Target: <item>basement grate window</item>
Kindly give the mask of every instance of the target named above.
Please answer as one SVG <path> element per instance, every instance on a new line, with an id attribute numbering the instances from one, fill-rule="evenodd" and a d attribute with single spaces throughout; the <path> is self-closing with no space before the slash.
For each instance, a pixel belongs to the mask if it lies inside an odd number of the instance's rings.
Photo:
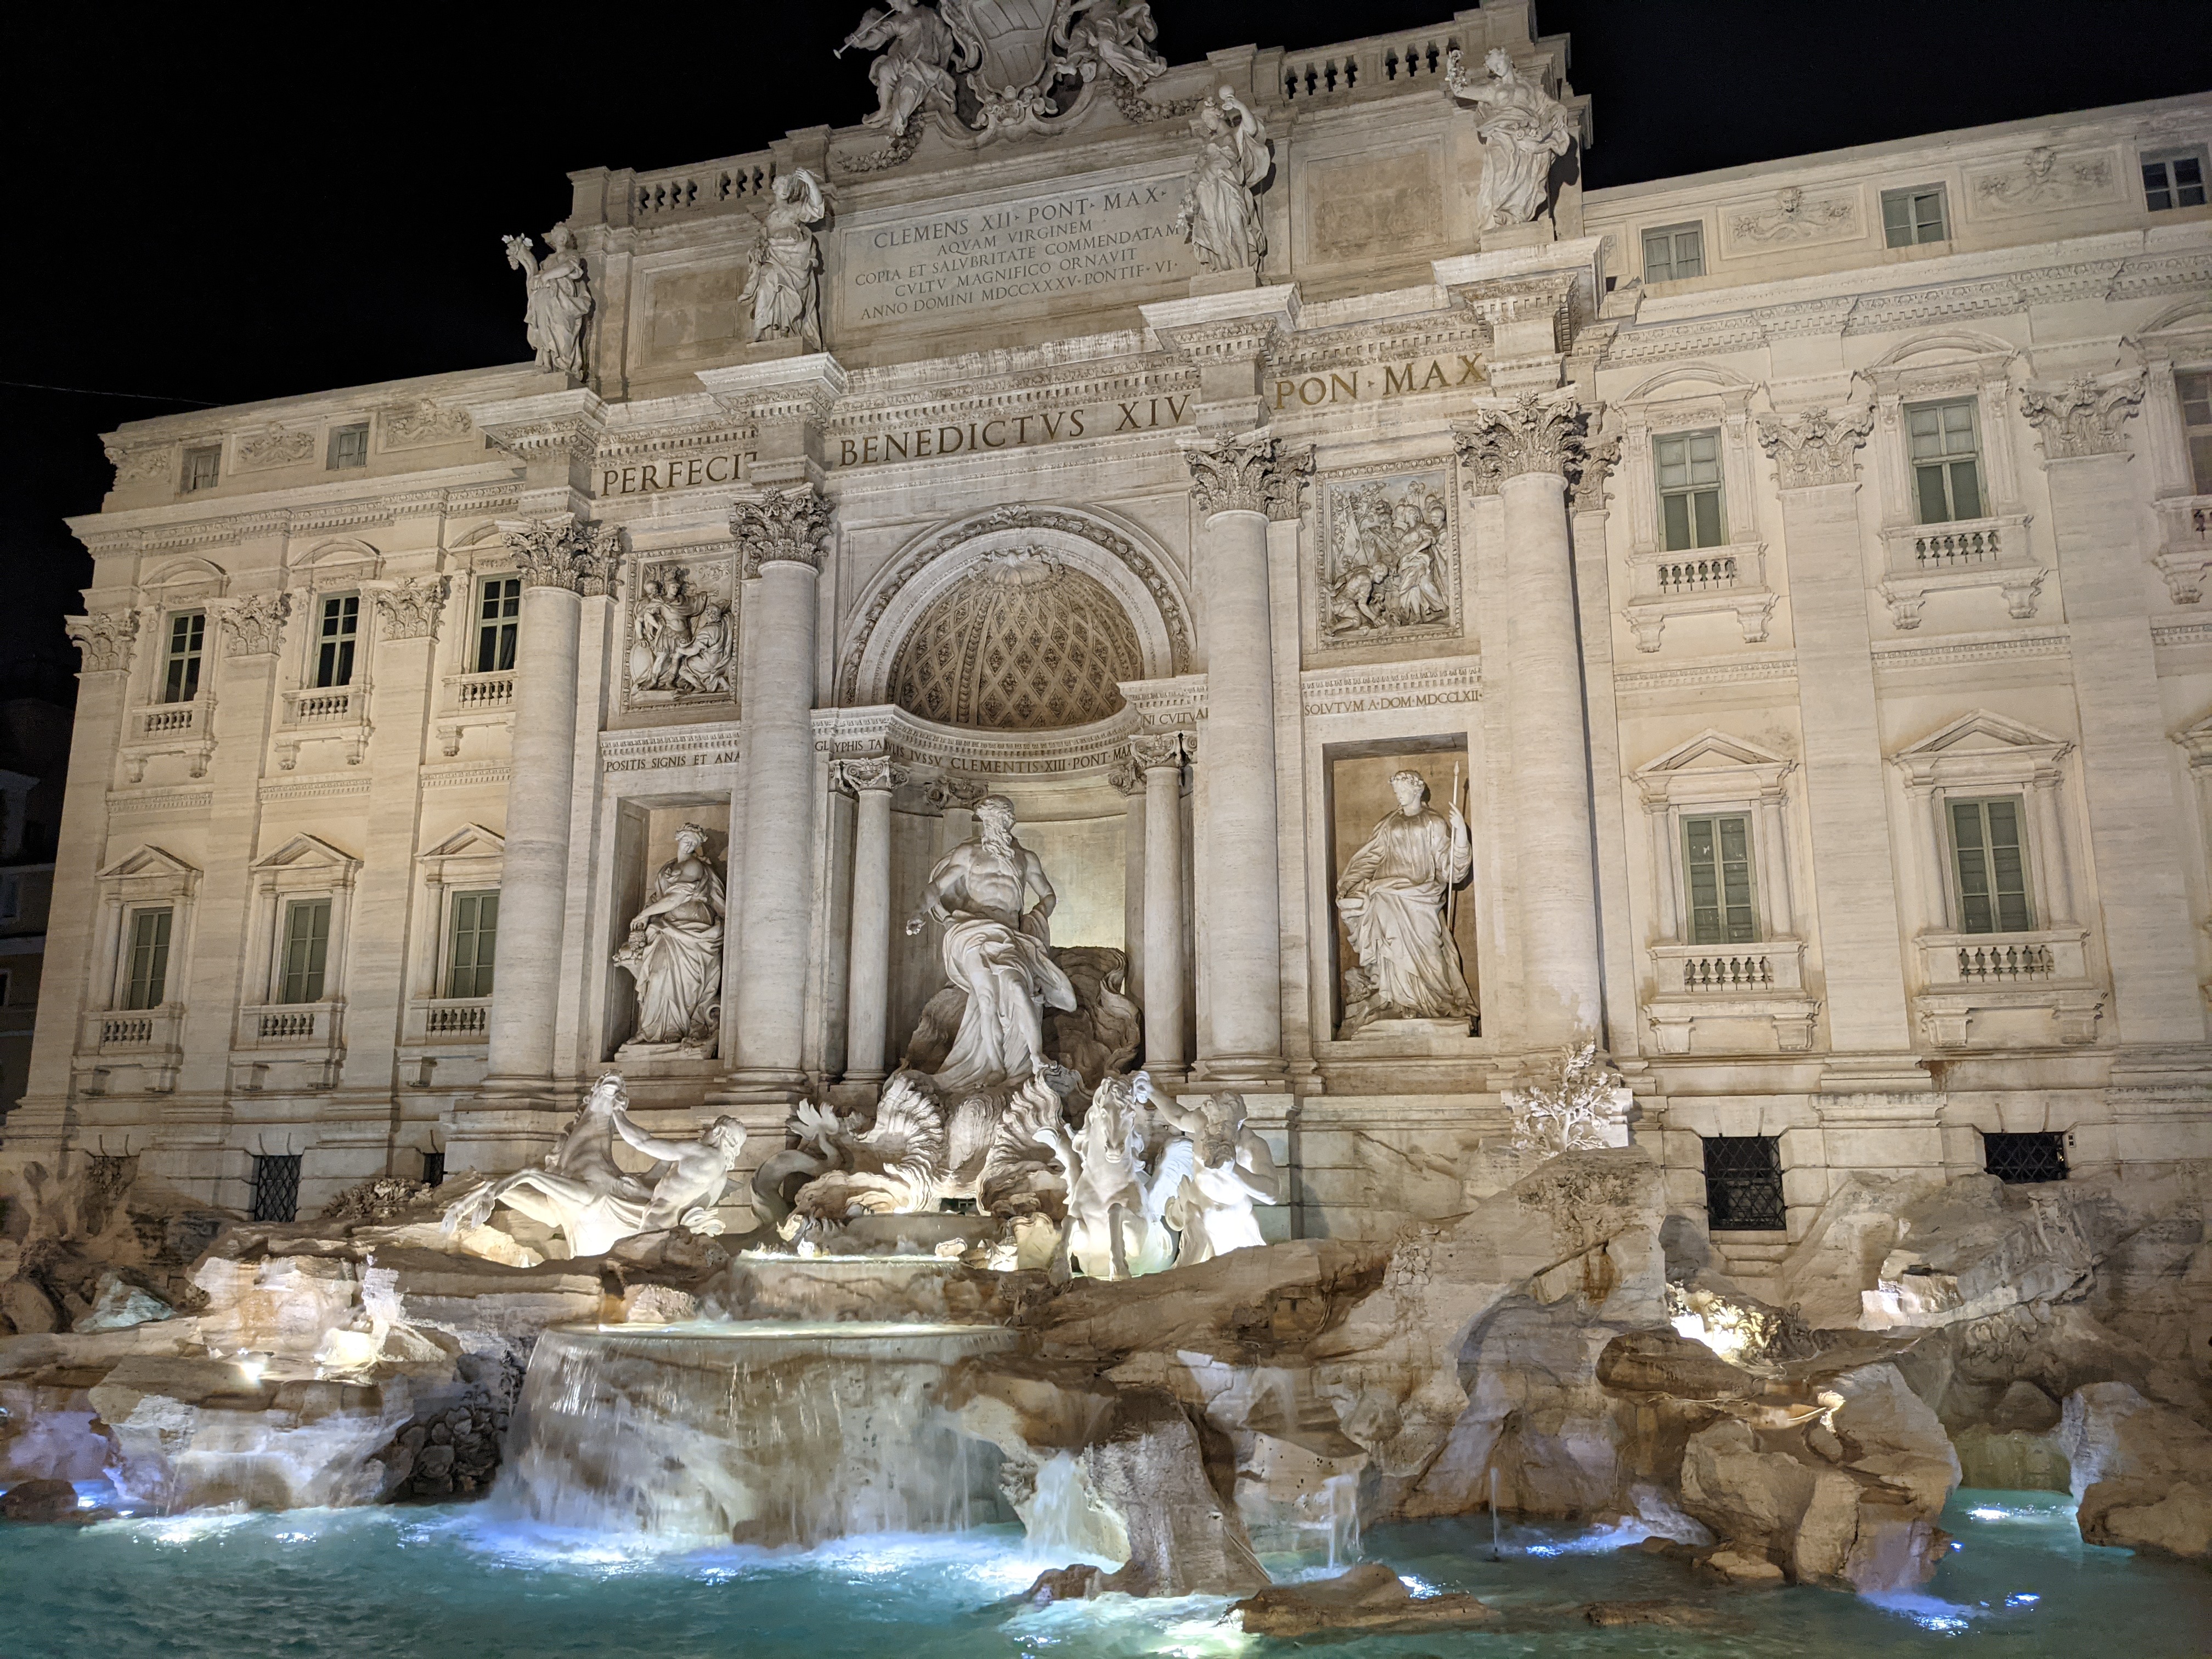
<path id="1" fill-rule="evenodd" d="M 1984 1133 L 1985 1170 L 2008 1184 L 2064 1181 L 2068 1176 L 2063 1133 Z"/>
<path id="2" fill-rule="evenodd" d="M 1706 1136 L 1703 1139 L 1709 1225 L 1712 1231 L 1780 1231 L 1787 1227 L 1777 1138 L 1769 1136 Z"/>
<path id="3" fill-rule="evenodd" d="M 422 1182 L 434 1188 L 444 1183 L 446 1172 L 446 1154 L 441 1151 L 425 1151 L 422 1154 Z"/>
<path id="4" fill-rule="evenodd" d="M 253 1160 L 251 1219 L 257 1222 L 289 1223 L 296 1219 L 301 1161 L 301 1154 L 256 1156 Z"/>

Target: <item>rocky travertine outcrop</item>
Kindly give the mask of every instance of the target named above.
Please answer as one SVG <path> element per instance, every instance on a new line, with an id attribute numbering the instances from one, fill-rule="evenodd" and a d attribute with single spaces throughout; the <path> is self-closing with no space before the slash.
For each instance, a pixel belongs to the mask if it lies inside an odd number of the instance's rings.
<path id="1" fill-rule="evenodd" d="M 1268 1587 L 1233 1607 L 1245 1633 L 1293 1640 L 1317 1635 L 1337 1637 L 1405 1635 L 1480 1626 L 1498 1620 L 1498 1612 L 1472 1595 L 1443 1594 L 1417 1597 L 1392 1569 L 1380 1564 L 1366 1562 L 1332 1577 Z"/>
<path id="2" fill-rule="evenodd" d="M 2058 1437 L 2069 1462 L 2082 1537 L 2090 1542 L 2144 1548 L 2185 1559 L 2212 1559 L 2212 1433 L 2179 1412 L 2147 1401 L 2125 1382 L 2105 1382 L 2078 1389 L 2065 1402 Z"/>

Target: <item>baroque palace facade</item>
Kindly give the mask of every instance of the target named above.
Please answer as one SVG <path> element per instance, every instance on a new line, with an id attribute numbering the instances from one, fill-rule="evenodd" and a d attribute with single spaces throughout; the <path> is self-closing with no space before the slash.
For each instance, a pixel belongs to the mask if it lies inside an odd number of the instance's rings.
<path id="1" fill-rule="evenodd" d="M 1853 1176 L 2080 1172 L 2212 1157 L 2212 215 L 2203 191 L 2212 99 L 2097 110 L 1608 191 L 1578 186 L 1593 122 L 1527 4 L 1501 0 L 1432 28 L 1299 53 L 1246 48 L 1167 67 L 1141 7 L 1107 7 L 1036 40 L 994 23 L 976 46 L 1033 75 L 1029 93 L 982 95 L 927 8 L 871 14 L 878 114 L 696 167 L 585 173 L 544 254 L 518 238 L 539 361 L 131 423 L 111 435 L 114 490 L 75 527 L 96 561 L 30 1089 L 5 1126 L 6 1163 L 127 1156 L 209 1200 L 277 1215 L 368 1177 L 534 1163 L 601 1070 L 620 1069 L 648 1122 L 741 1117 L 757 1164 L 800 1098 L 872 1101 L 945 982 L 933 937 L 913 928 L 932 867 L 1002 795 L 1056 891 L 1050 934 L 1084 1003 L 1053 1022 L 1062 1056 L 1121 1040 L 1174 1090 L 1237 1089 L 1290 1175 L 1277 1231 L 1370 1234 L 1457 1210 L 1510 1175 L 1508 1094 L 1532 1065 L 1593 1038 L 1626 1082 L 1614 1112 L 1756 1287 Z M 1409 771 L 1414 812 L 1465 816 L 1464 860 L 1413 901 L 1457 962 L 1466 995 L 1391 991 L 1346 900 Z"/>

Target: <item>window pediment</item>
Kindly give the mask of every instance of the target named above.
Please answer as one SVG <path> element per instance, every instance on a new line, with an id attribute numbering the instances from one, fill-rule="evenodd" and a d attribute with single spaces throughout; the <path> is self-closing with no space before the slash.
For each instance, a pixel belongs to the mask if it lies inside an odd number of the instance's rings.
<path id="1" fill-rule="evenodd" d="M 161 847 L 143 844 L 99 872 L 96 882 L 126 901 L 142 902 L 151 897 L 191 896 L 203 873 L 198 868 Z"/>
<path id="2" fill-rule="evenodd" d="M 1723 801 L 1749 801 L 1774 795 L 1797 763 L 1756 742 L 1709 727 L 1632 773 L 1648 809 L 1656 810 L 1671 804 Z"/>
<path id="3" fill-rule="evenodd" d="M 2010 781 L 2023 782 L 2055 775 L 2058 763 L 2074 747 L 2070 741 L 1987 710 L 1976 710 L 1953 721 L 1891 757 L 1915 784 L 1951 787 Z"/>
<path id="4" fill-rule="evenodd" d="M 297 833 L 276 850 L 256 861 L 252 869 L 262 882 L 282 885 L 349 886 L 362 862 L 313 834 Z"/>

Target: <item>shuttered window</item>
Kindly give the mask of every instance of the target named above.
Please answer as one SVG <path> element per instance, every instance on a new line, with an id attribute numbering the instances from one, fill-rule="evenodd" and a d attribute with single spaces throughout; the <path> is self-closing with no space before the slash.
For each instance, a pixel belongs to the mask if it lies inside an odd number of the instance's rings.
<path id="1" fill-rule="evenodd" d="M 1752 891 L 1749 817 L 1744 814 L 1687 816 L 1683 819 L 1685 866 L 1689 902 L 1691 943 L 1702 945 L 1751 942 L 1758 934 Z"/>
<path id="2" fill-rule="evenodd" d="M 289 1004 L 321 1001 L 324 995 L 331 903 L 328 898 L 291 902 L 286 910 L 279 1001 Z"/>
<path id="3" fill-rule="evenodd" d="M 1979 477 L 1978 442 L 1974 399 L 1965 398 L 1906 406 L 1908 436 L 1920 522 L 1932 524 L 1981 518 L 1986 512 Z"/>
<path id="4" fill-rule="evenodd" d="M 1954 863 L 1960 906 L 1960 930 L 1969 933 L 2027 932 L 2033 926 L 2026 877 L 2021 797 L 1949 802 Z"/>
<path id="5" fill-rule="evenodd" d="M 160 1006 L 164 999 L 173 913 L 170 906 L 136 910 L 131 914 L 124 1002 L 125 1009 L 142 1010 Z"/>
<path id="6" fill-rule="evenodd" d="M 1658 486 L 1662 529 L 1665 549 L 1670 551 L 1723 545 L 1726 541 L 1722 487 L 1720 436 L 1717 429 L 1666 435 L 1655 439 L 1655 463 Z"/>
<path id="7" fill-rule="evenodd" d="M 499 894 L 496 890 L 457 893 L 452 901 L 447 996 L 456 998 L 489 998 L 493 993 Z"/>

